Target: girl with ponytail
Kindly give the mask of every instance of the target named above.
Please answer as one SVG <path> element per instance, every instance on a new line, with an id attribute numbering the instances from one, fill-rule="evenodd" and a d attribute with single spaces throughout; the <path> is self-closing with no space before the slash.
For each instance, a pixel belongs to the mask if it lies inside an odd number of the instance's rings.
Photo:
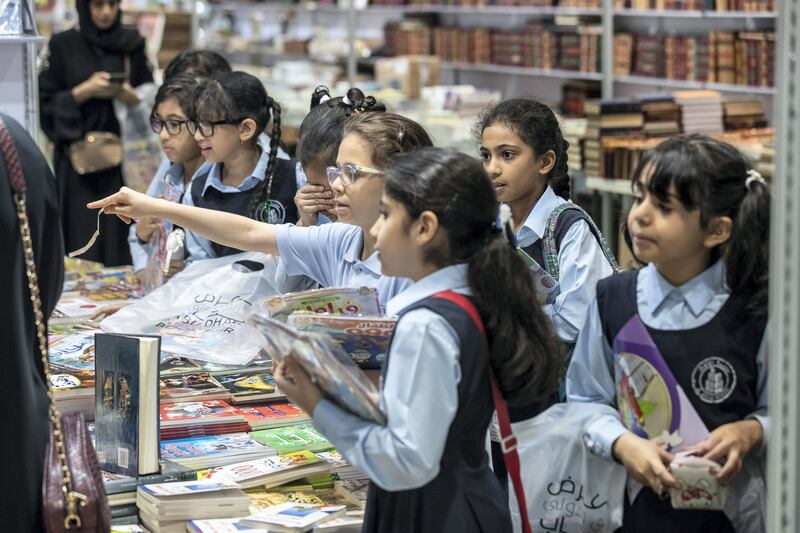
<path id="1" fill-rule="evenodd" d="M 281 109 L 279 104 L 269 96 L 260 81 L 252 75 L 242 72 L 230 72 L 202 81 L 195 94 L 194 118 L 187 125 L 199 145 L 203 156 L 211 165 L 204 179 L 193 179 L 187 204 L 246 216 L 262 222 L 279 223 L 298 221 L 298 216 L 294 201 L 297 185 L 294 162 L 279 157 L 281 130 Z M 195 233 L 187 235 L 187 248 L 192 259 L 217 257 L 239 253 L 239 248 L 209 242 Z M 262 134 L 271 122 L 271 133 L 267 143 Z"/>
<path id="2" fill-rule="evenodd" d="M 484 441 L 494 408 L 492 381 L 497 382 L 498 397 L 515 406 L 550 395 L 559 372 L 548 319 L 539 307 L 529 305 L 533 282 L 525 262 L 497 223 L 497 203 L 493 188 L 478 160 L 453 150 L 427 148 L 395 159 L 386 174 L 379 218 L 371 230 L 384 273 L 412 279 L 415 283 L 389 301 L 386 314 L 400 316 L 383 370 L 380 404 L 388 419 L 384 427 L 351 415 L 324 399 L 299 365 L 289 358 L 275 368 L 275 380 L 290 399 L 313 416 L 315 424 L 349 461 L 368 472 L 372 482 L 368 495 L 364 531 L 440 532 L 512 531 L 510 514 L 503 490 L 489 467 Z"/>
<path id="3" fill-rule="evenodd" d="M 756 493 L 763 492 L 763 472 L 754 455 L 767 440 L 767 287 L 770 195 L 768 185 L 738 150 L 727 144 L 698 134 L 668 139 L 643 158 L 632 178 L 635 200 L 627 218 L 626 231 L 636 257 L 648 266 L 600 281 L 566 379 L 569 402 L 591 402 L 617 406 L 621 416 L 608 415 L 591 423 L 585 430 L 585 439 L 593 453 L 622 462 L 632 479 L 645 487 L 626 503 L 622 531 L 672 532 L 763 531 L 765 522 Z M 679 485 L 669 466 L 680 450 L 720 463 L 715 474 L 723 485 L 734 484 L 729 497 L 748 495 L 727 508 L 737 512 L 675 510 L 660 494 Z M 680 402 L 680 416 L 672 413 L 678 407 L 671 401 L 648 402 L 634 386 L 623 385 L 639 378 L 636 368 L 648 367 L 647 390 L 675 390 Z M 675 424 L 674 415 L 682 422 L 661 447 L 654 439 Z M 700 420 L 695 426 L 685 433 L 683 420 Z"/>

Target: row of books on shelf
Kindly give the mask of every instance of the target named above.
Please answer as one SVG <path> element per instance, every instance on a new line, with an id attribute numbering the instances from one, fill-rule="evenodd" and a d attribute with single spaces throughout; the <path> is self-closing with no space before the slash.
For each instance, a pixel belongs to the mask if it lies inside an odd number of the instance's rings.
<path id="1" fill-rule="evenodd" d="M 666 10 L 689 11 L 724 12 L 734 11 L 739 12 L 777 12 L 777 2 L 773 0 L 614 0 L 614 10 L 630 9 L 635 10 L 651 10 L 662 11 Z"/>
<path id="2" fill-rule="evenodd" d="M 720 137 L 748 153 L 758 169 L 766 176 L 771 176 L 774 152 L 772 131 L 768 129 L 763 102 L 757 99 L 725 100 L 718 91 L 677 91 L 670 95 L 644 96 L 638 99 L 590 100 L 584 104 L 587 119 L 583 142 L 582 165 L 587 175 L 624 179 L 628 179 L 644 153 L 668 137 L 680 133 L 702 133 Z"/>
<path id="3" fill-rule="evenodd" d="M 598 25 L 589 25 L 562 27 L 547 26 L 540 23 L 531 23 L 515 30 L 503 29 L 448 27 L 432 27 L 418 21 L 389 22 L 385 27 L 386 50 L 389 55 L 424 54 L 433 54 L 445 61 L 481 64 L 490 64 L 593 73 L 600 71 L 600 40 L 603 29 Z"/>
<path id="4" fill-rule="evenodd" d="M 486 7 L 491 6 L 517 7 L 554 8 L 570 8 L 597 9 L 601 8 L 601 4 L 600 0 L 371 0 L 370 5 L 384 6 L 389 5 L 430 6 Z"/>
<path id="5" fill-rule="evenodd" d="M 614 36 L 614 76 L 636 75 L 648 77 L 769 87 L 774 86 L 775 42 L 775 32 L 712 32 L 706 35 L 693 35 L 689 36 L 619 33 Z"/>

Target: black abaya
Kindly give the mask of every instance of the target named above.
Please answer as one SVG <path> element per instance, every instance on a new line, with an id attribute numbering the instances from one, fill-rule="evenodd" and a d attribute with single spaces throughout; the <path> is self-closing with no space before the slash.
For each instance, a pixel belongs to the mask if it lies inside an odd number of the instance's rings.
<path id="1" fill-rule="evenodd" d="M 50 40 L 48 65 L 39 77 L 41 123 L 44 131 L 54 144 L 54 167 L 58 182 L 65 247 L 69 251 L 79 248 L 91 237 L 96 227 L 96 212 L 86 209 L 86 203 L 115 193 L 123 184 L 121 167 L 82 176 L 73 169 L 68 156 L 69 145 L 91 131 L 120 133 L 120 126 L 114 113 L 112 100 L 92 98 L 79 106 L 74 99 L 71 92 L 74 87 L 87 80 L 97 71 L 124 72 L 126 54 L 130 59 L 130 84 L 135 87 L 153 80 L 142 42 L 129 52 L 103 50 L 94 44 L 79 30 L 72 29 L 56 35 Z M 100 217 L 101 233 L 96 245 L 81 258 L 99 261 L 109 266 L 131 264 L 127 239 L 129 228 L 116 217 Z"/>
<path id="2" fill-rule="evenodd" d="M 3 325 L 0 337 L 0 426 L 2 433 L 0 440 L 0 455 L 3 465 L 0 481 L 0 531 L 35 532 L 42 531 L 40 510 L 42 470 L 48 434 L 48 402 L 26 274 L 17 216 L 5 165 L 0 162 L 0 226 L 3 252 L 0 256 L 0 271 L 3 281 L 0 285 L 0 319 Z M 44 316 L 50 315 L 60 294 L 63 281 L 63 248 L 56 181 L 46 161 L 31 138 L 21 126 L 5 115 L 1 115 L 14 139 L 27 183 L 27 206 Z"/>

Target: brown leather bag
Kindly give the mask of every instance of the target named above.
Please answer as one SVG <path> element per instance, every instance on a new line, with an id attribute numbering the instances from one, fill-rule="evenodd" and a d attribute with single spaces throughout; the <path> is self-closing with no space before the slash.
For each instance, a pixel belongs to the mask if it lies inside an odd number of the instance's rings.
<path id="1" fill-rule="evenodd" d="M 26 206 L 26 183 L 14 141 L 4 122 L 0 118 L 0 151 L 5 162 L 14 196 L 20 228 L 25 264 L 43 368 L 48 389 L 50 428 L 50 438 L 45 458 L 42 491 L 42 510 L 45 527 L 48 533 L 69 531 L 107 533 L 110 528 L 110 511 L 94 449 L 86 429 L 83 417 L 80 413 L 61 415 L 56 406 L 50 378 L 50 371 L 44 320 Z"/>
<path id="2" fill-rule="evenodd" d="M 123 157 L 123 146 L 119 135 L 108 132 L 93 131 L 86 134 L 84 139 L 72 143 L 69 147 L 69 156 L 72 167 L 80 176 L 110 169 L 121 165 Z"/>

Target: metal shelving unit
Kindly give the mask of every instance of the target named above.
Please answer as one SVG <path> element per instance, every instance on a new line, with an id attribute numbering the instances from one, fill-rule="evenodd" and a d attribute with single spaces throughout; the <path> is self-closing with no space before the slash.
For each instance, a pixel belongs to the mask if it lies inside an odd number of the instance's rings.
<path id="1" fill-rule="evenodd" d="M 441 68 L 446 69 L 464 71 L 483 72 L 499 74 L 543 77 L 602 81 L 603 77 L 602 73 L 592 73 L 573 71 L 512 66 L 489 64 L 460 63 L 452 62 L 441 62 Z"/>
<path id="2" fill-rule="evenodd" d="M 4 73 L 0 80 L 0 108 L 19 122 L 24 125 L 34 139 L 38 138 L 39 124 L 38 80 L 36 62 L 38 47 L 44 44 L 46 39 L 40 36 L 30 35 L 10 36 L 0 36 L 0 65 L 4 65 Z"/>
<path id="3" fill-rule="evenodd" d="M 752 94 L 765 95 L 773 95 L 777 92 L 775 87 L 765 87 L 728 84 L 709 82 L 702 82 L 686 80 L 676 80 L 660 78 L 653 78 L 641 76 L 614 77 L 614 83 L 639 85 L 681 89 L 711 89 L 723 92 Z"/>

